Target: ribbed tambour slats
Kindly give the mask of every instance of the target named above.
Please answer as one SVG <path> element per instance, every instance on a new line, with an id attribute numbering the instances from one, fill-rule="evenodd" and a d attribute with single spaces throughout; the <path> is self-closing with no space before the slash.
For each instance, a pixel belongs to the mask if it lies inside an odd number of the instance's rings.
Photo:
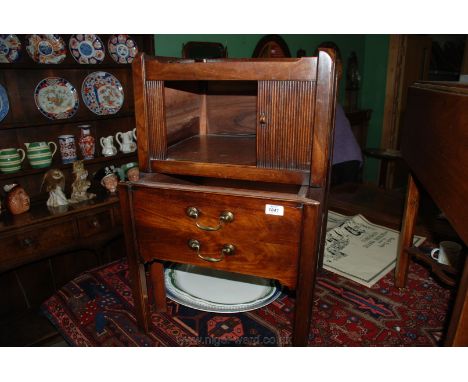
<path id="1" fill-rule="evenodd" d="M 150 158 L 154 159 L 165 159 L 167 149 L 165 108 L 164 107 L 164 81 L 146 81 L 146 91 L 148 127 L 146 130 L 150 132 L 149 141 Z"/>
<path id="2" fill-rule="evenodd" d="M 307 170 L 310 166 L 310 149 L 312 141 L 315 87 L 315 83 L 311 81 L 259 81 L 258 92 L 258 112 L 259 116 L 265 115 L 265 124 L 257 122 L 257 163 L 258 167 L 278 169 Z"/>

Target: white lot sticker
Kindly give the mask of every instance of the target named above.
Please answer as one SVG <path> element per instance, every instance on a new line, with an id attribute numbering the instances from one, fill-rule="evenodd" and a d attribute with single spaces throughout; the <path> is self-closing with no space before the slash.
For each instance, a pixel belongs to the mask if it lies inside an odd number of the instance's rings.
<path id="1" fill-rule="evenodd" d="M 266 204 L 265 207 L 265 214 L 281 216 L 285 215 L 284 214 L 284 207 L 279 205 L 274 205 Z"/>

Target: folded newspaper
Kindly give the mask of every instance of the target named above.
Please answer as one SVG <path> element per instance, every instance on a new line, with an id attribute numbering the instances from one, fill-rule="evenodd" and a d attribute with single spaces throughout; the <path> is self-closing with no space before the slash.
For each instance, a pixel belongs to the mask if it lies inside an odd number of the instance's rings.
<path id="1" fill-rule="evenodd" d="M 395 267 L 397 254 L 399 232 L 370 222 L 361 215 L 347 216 L 329 211 L 328 216 L 326 241 L 325 246 L 323 268 L 366 286 L 371 287 Z M 418 246 L 424 242 L 425 238 L 420 236 L 414 236 L 414 245 Z"/>

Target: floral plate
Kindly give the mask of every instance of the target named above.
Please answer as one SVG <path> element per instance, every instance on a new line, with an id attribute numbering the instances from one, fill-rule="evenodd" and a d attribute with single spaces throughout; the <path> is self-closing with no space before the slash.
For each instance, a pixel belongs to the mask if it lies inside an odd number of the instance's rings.
<path id="1" fill-rule="evenodd" d="M 116 77 L 109 73 L 101 71 L 90 73 L 83 81 L 81 92 L 84 103 L 92 112 L 98 115 L 108 115 L 117 113 L 123 105 L 124 99 L 124 94 L 122 86 Z"/>
<path id="2" fill-rule="evenodd" d="M 49 77 L 40 81 L 36 87 L 34 93 L 34 97 L 36 105 L 41 113 L 48 118 L 53 120 L 71 118 L 76 112 L 78 108 L 79 102 L 77 91 L 70 82 L 62 78 L 56 77 Z"/>
<path id="3" fill-rule="evenodd" d="M 21 43 L 19 39 L 16 35 L 12 34 L 2 34 L 0 37 L 0 63 L 11 63 L 15 62 L 20 58 L 21 48 Z"/>
<path id="4" fill-rule="evenodd" d="M 1 121 L 5 118 L 8 113 L 9 109 L 9 103 L 7 93 L 5 89 L 1 84 L 0 86 L 0 121 Z"/>
<path id="5" fill-rule="evenodd" d="M 101 40 L 97 35 L 91 34 L 75 34 L 70 37 L 69 44 L 69 49 L 73 57 L 78 63 L 83 64 L 97 64 L 103 61 L 105 57 L 105 53 L 104 46 Z"/>
<path id="6" fill-rule="evenodd" d="M 26 49 L 31 58 L 36 62 L 46 64 L 59 64 L 66 58 L 66 48 L 64 40 L 59 35 L 49 34 L 34 34 L 28 36 Z"/>
<path id="7" fill-rule="evenodd" d="M 129 35 L 123 34 L 119 34 L 117 35 L 113 35 L 109 38 L 108 43 L 108 50 L 112 58 L 118 63 L 125 64 L 133 62 L 134 59 L 138 53 L 138 48 L 136 43 Z"/>
<path id="8" fill-rule="evenodd" d="M 184 264 L 175 264 L 165 269 L 165 281 L 167 296 L 180 304 L 203 311 L 222 313 L 234 313 L 250 311 L 267 305 L 279 297 L 282 289 L 272 280 L 221 271 L 213 269 Z"/>

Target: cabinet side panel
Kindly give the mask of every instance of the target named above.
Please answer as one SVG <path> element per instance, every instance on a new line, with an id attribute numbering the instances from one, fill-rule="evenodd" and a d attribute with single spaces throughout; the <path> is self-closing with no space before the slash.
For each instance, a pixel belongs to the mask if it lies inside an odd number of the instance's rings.
<path id="1" fill-rule="evenodd" d="M 200 130 L 200 118 L 203 106 L 201 101 L 203 97 L 200 90 L 203 86 L 197 82 L 185 81 L 177 81 L 171 82 L 165 81 L 164 96 L 165 117 L 168 145 L 171 145 L 198 134 Z"/>
<path id="2" fill-rule="evenodd" d="M 306 170 L 310 168 L 310 151 L 312 140 L 315 89 L 315 83 L 311 81 L 260 81 L 258 87 L 257 155 L 257 163 L 258 167 L 281 169 Z"/>
<path id="3" fill-rule="evenodd" d="M 167 146 L 165 117 L 164 108 L 164 85 L 163 81 L 147 81 L 145 90 L 148 110 L 147 115 L 147 130 L 149 133 L 149 155 L 151 159 L 165 159 Z"/>

